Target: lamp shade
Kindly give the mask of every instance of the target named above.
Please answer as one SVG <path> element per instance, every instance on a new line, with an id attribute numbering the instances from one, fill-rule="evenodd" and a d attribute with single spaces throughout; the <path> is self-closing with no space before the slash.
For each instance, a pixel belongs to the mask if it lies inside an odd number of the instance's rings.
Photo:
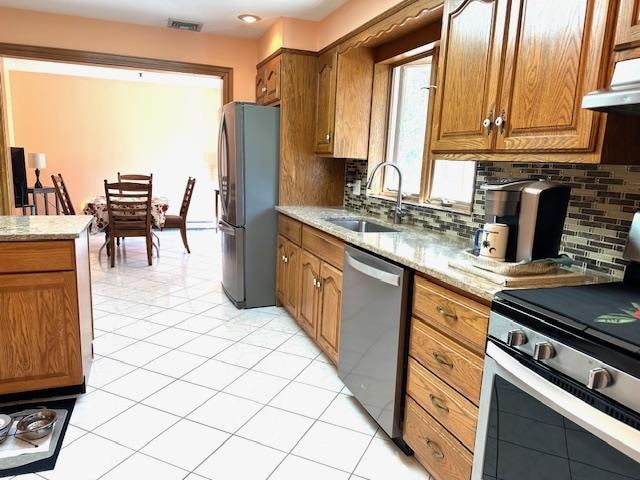
<path id="1" fill-rule="evenodd" d="M 29 153 L 28 158 L 28 164 L 30 168 L 41 169 L 46 168 L 46 157 L 44 153 Z"/>

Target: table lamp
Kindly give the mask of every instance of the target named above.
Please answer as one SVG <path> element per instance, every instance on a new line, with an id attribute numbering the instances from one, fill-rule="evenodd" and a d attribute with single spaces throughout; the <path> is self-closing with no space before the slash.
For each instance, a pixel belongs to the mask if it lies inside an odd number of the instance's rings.
<path id="1" fill-rule="evenodd" d="M 28 163 L 30 168 L 35 168 L 36 182 L 34 186 L 35 190 L 43 187 L 40 181 L 39 177 L 40 173 L 40 169 L 46 168 L 46 157 L 44 153 L 31 153 L 27 156 L 29 161 Z"/>

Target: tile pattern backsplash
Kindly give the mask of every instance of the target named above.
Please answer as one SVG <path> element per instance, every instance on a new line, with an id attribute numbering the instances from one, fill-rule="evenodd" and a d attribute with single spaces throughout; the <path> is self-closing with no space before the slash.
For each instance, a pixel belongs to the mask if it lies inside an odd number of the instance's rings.
<path id="1" fill-rule="evenodd" d="M 561 251 L 570 255 L 577 265 L 618 277 L 622 276 L 626 262 L 621 258 L 633 214 L 640 209 L 640 166 L 620 166 L 569 164 L 535 164 L 491 162 L 479 162 L 477 166 L 476 185 L 473 214 L 461 214 L 415 205 L 406 205 L 407 215 L 404 221 L 432 230 L 471 239 L 474 230 L 484 224 L 484 192 L 477 187 L 488 181 L 505 178 L 538 178 L 570 184 L 572 188 L 571 198 L 561 247 Z M 375 216 L 387 216 L 395 205 L 395 201 L 365 196 L 363 187 L 361 195 L 353 195 L 350 188 L 345 188 L 345 208 Z M 346 183 L 360 179 L 365 185 L 367 173 L 367 160 L 346 160 Z"/>

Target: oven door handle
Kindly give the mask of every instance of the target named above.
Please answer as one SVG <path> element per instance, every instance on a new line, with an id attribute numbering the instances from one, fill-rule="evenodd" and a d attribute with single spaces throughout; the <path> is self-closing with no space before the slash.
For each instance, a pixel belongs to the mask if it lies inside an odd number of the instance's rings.
<path id="1" fill-rule="evenodd" d="M 611 417 L 586 403 L 531 371 L 506 352 L 489 341 L 487 345 L 487 355 L 497 363 L 504 371 L 499 373 L 501 377 L 505 371 L 509 374 L 507 380 L 545 404 L 557 412 L 585 429 L 628 456 L 640 462 L 640 431 L 633 428 Z"/>

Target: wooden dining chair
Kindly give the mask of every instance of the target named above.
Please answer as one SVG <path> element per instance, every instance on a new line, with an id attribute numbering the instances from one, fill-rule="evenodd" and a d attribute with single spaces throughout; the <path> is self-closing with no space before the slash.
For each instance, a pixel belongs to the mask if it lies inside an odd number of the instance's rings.
<path id="1" fill-rule="evenodd" d="M 142 174 L 123 174 L 117 171 L 118 182 L 122 182 L 149 183 L 153 183 L 153 173 L 148 175 Z M 160 243 L 160 239 L 156 234 L 152 232 L 152 234 L 156 239 L 159 247 Z M 117 238 L 116 240 L 118 247 L 120 244 L 120 238 Z"/>
<path id="2" fill-rule="evenodd" d="M 111 254 L 111 267 L 115 267 L 115 238 L 138 237 L 145 237 L 146 241 L 148 264 L 152 266 L 152 253 L 153 243 L 151 231 L 152 222 L 151 215 L 152 183 L 121 182 L 111 183 L 104 179 L 105 196 L 107 203 L 107 209 L 109 217 L 108 240 L 108 250 Z"/>
<path id="3" fill-rule="evenodd" d="M 64 215 L 75 215 L 76 213 L 69 194 L 68 190 L 61 174 L 56 175 L 50 175 L 55 189 L 56 196 L 61 206 Z"/>
<path id="4" fill-rule="evenodd" d="M 189 177 L 185 190 L 181 206 L 179 215 L 166 215 L 165 222 L 163 228 L 179 228 L 182 236 L 183 243 L 188 253 L 190 253 L 190 250 L 187 239 L 186 226 L 187 216 L 196 180 L 197 179 Z"/>

